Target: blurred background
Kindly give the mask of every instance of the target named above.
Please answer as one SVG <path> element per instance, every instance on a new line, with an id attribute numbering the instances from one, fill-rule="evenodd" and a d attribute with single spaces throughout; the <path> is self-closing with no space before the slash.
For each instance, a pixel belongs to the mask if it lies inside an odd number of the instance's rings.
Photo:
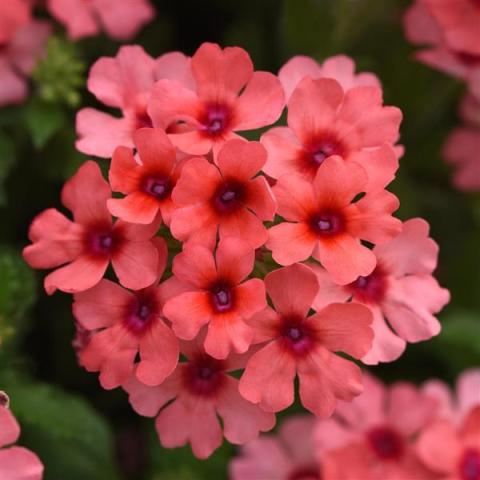
<path id="1" fill-rule="evenodd" d="M 48 298 L 41 288 L 44 274 L 31 271 L 21 259 L 21 250 L 26 244 L 29 223 L 38 212 L 51 206 L 60 207 L 59 194 L 63 183 L 87 157 L 75 151 L 75 113 L 80 106 L 99 106 L 85 88 L 88 67 L 100 56 L 114 56 L 120 44 L 101 35 L 72 44 L 67 40 L 60 26 L 49 43 L 46 57 L 37 67 L 32 78 L 32 94 L 26 104 L 0 110 L 0 387 L 12 397 L 12 408 L 22 426 L 21 444 L 37 452 L 46 465 L 46 480 L 76 479 L 195 480 L 227 478 L 227 464 L 235 448 L 226 444 L 206 462 L 195 460 L 188 447 L 172 451 L 160 448 L 151 419 L 143 419 L 131 411 L 125 394 L 119 390 L 103 391 L 96 376 L 78 368 L 72 344 L 74 333 L 70 295 L 58 294 Z M 407 148 L 396 180 L 390 188 L 401 198 L 400 219 L 421 216 L 431 223 L 431 234 L 441 246 L 437 279 L 452 292 L 452 303 L 439 315 L 444 328 L 440 336 L 423 344 L 409 345 L 405 354 L 395 363 L 372 368 L 373 372 L 389 382 L 402 379 L 418 382 L 437 376 L 451 383 L 462 369 L 480 363 L 480 194 L 464 194 L 451 187 L 451 171 L 442 160 L 441 149 L 448 133 L 458 124 L 457 105 L 465 85 L 414 61 L 412 54 L 414 48 L 405 41 L 401 23 L 402 13 L 410 2 L 401 0 L 229 0 L 154 1 L 158 17 L 143 29 L 133 43 L 141 44 L 153 57 L 175 49 L 191 55 L 203 40 L 244 47 L 250 53 L 257 69 L 276 72 L 292 55 L 308 54 L 320 61 L 334 54 L 345 53 L 355 59 L 359 71 L 373 71 L 383 82 L 385 103 L 400 107 L 404 114 L 401 142 Z"/>

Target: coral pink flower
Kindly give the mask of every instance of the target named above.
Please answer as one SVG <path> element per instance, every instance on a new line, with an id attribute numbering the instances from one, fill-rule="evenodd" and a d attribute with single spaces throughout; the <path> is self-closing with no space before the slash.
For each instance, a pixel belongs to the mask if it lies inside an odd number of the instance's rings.
<path id="1" fill-rule="evenodd" d="M 164 222 L 169 225 L 173 206 L 171 195 L 172 190 L 175 185 L 180 173 L 180 164 L 176 160 L 176 151 L 163 130 L 159 129 L 143 128 L 133 134 L 134 141 L 140 161 L 136 160 L 132 150 L 127 147 L 120 146 L 115 150 L 112 160 L 109 175 L 110 183 L 113 190 L 121 192 L 128 196 L 120 199 L 109 199 L 107 203 L 110 213 L 130 223 L 148 224 L 152 223 L 159 211 Z"/>
<path id="2" fill-rule="evenodd" d="M 7 2 L 0 2 L 0 44 L 4 44 L 10 41 L 15 34 L 18 28 L 31 22 L 31 3 L 27 0 L 10 0 Z"/>
<path id="3" fill-rule="evenodd" d="M 255 342 L 266 342 L 265 346 L 251 356 L 240 381 L 240 393 L 248 400 L 259 405 L 263 410 L 276 412 L 286 408 L 294 402 L 294 378 L 298 374 L 300 382 L 300 398 L 304 407 L 321 417 L 326 417 L 332 414 L 337 399 L 350 400 L 362 392 L 361 370 L 352 362 L 333 353 L 341 351 L 355 358 L 362 358 L 370 350 L 373 333 L 370 327 L 372 316 L 365 306 L 350 304 L 332 304 L 314 315 L 307 315 L 319 290 L 319 284 L 313 271 L 304 265 L 298 264 L 268 273 L 265 279 L 266 289 L 276 310 L 269 307 L 249 320 L 255 331 Z"/>
<path id="4" fill-rule="evenodd" d="M 62 191 L 62 204 L 73 213 L 74 221 L 68 219 L 56 209 L 48 209 L 38 215 L 32 222 L 29 233 L 29 238 L 33 243 L 24 249 L 23 254 L 28 264 L 34 268 L 47 269 L 67 264 L 46 276 L 44 284 L 48 294 L 53 294 L 58 289 L 70 293 L 77 293 L 95 286 L 102 278 L 110 262 L 121 284 L 127 288 L 140 289 L 151 285 L 157 278 L 158 251 L 151 239 L 158 229 L 158 222 L 154 222 L 150 225 L 133 225 L 119 220 L 113 223 L 106 203 L 111 194 L 108 183 L 104 180 L 97 164 L 88 160 L 65 185 Z"/>
<path id="5" fill-rule="evenodd" d="M 256 176 L 266 161 L 266 150 L 257 142 L 247 142 L 243 140 L 229 140 L 219 151 L 216 161 L 218 168 L 203 158 L 195 158 L 186 163 L 172 195 L 176 208 L 172 215 L 171 228 L 173 236 L 182 241 L 190 240 L 212 246 L 214 245 L 218 231 L 220 238 L 232 236 L 242 238 L 255 248 L 262 246 L 269 236 L 262 220 L 273 220 L 276 208 L 276 201 L 264 176 Z"/>
<path id="6" fill-rule="evenodd" d="M 469 192 L 480 191 L 480 128 L 461 127 L 454 130 L 449 136 L 445 145 L 443 153 L 446 161 L 456 168 L 453 180 L 454 184 L 458 189 Z"/>
<path id="7" fill-rule="evenodd" d="M 381 88 L 380 82 L 377 76 L 371 72 L 355 74 L 355 62 L 350 57 L 343 55 L 338 55 L 326 59 L 321 65 L 312 58 L 307 56 L 296 56 L 290 59 L 280 70 L 278 76 L 284 89 L 287 101 L 301 80 L 307 76 L 309 76 L 314 79 L 323 78 L 332 78 L 339 82 L 344 91 L 359 86 L 372 86 Z"/>
<path id="8" fill-rule="evenodd" d="M 175 122 L 185 122 L 190 127 L 188 132 L 170 134 L 171 141 L 181 150 L 192 155 L 206 155 L 214 146 L 215 152 L 223 142 L 238 136 L 233 132 L 256 129 L 273 123 L 280 117 L 284 104 L 284 97 L 281 85 L 276 76 L 267 72 L 254 71 L 252 62 L 247 52 L 239 47 L 230 47 L 222 50 L 217 44 L 203 43 L 191 59 L 191 67 L 195 82 L 194 90 L 184 87 L 178 83 L 167 80 L 160 81 L 155 85 L 148 111 L 156 126 L 161 126 L 165 128 Z"/>
<path id="9" fill-rule="evenodd" d="M 144 25 L 152 20 L 155 15 L 155 11 L 148 0 L 129 0 L 125 1 L 111 0 L 47 0 L 47 7 L 52 15 L 61 23 L 65 25 L 69 37 L 76 40 L 85 37 L 96 35 L 103 29 L 111 38 L 118 40 L 128 40 L 134 37 Z"/>
<path id="10" fill-rule="evenodd" d="M 420 431 L 435 415 L 436 402 L 409 383 L 398 382 L 387 389 L 380 381 L 364 373 L 364 393 L 350 403 L 338 402 L 335 416 L 328 420 L 317 424 L 316 439 L 317 448 L 324 450 L 333 450 L 324 459 L 324 478 L 329 479 L 356 480 L 360 479 L 377 480 L 429 480 L 428 473 L 417 459 L 412 441 Z"/>
<path id="11" fill-rule="evenodd" d="M 38 59 L 43 53 L 45 43 L 51 32 L 50 26 L 47 22 L 39 21 L 30 21 L 30 9 L 26 8 L 27 2 L 11 1 L 0 2 L 0 106 L 19 103 L 26 99 L 28 91 L 28 85 L 27 78 L 34 68 Z"/>
<path id="12" fill-rule="evenodd" d="M 278 203 L 278 212 L 286 221 L 270 228 L 267 246 L 272 252 L 274 259 L 283 266 L 305 260 L 311 256 L 319 260 L 335 281 L 341 284 L 353 282 L 358 276 L 370 275 L 376 266 L 376 255 L 368 248 L 360 243 L 361 239 L 375 244 L 387 242 L 400 233 L 402 223 L 390 214 L 398 208 L 398 199 L 392 194 L 384 190 L 368 192 L 358 201 L 352 202 L 358 194 L 366 191 L 368 179 L 364 169 L 357 163 L 347 163 L 340 157 L 334 156 L 325 160 L 312 183 L 298 175 L 285 175 L 279 179 L 273 190 Z"/>
<path id="13" fill-rule="evenodd" d="M 136 376 L 142 383 L 153 386 L 162 383 L 164 379 L 172 373 L 178 363 L 179 351 L 178 340 L 162 317 L 162 308 L 168 298 L 182 291 L 175 279 L 170 279 L 160 284 L 156 284 L 141 290 L 131 292 L 108 280 L 101 280 L 99 284 L 87 291 L 75 294 L 73 308 L 74 314 L 80 325 L 92 333 L 88 342 L 79 353 L 80 364 L 90 371 L 100 371 L 100 384 L 107 389 L 118 387 L 132 375 L 136 358 L 139 355 L 136 371 Z M 159 250 L 159 278 L 163 274 L 168 254 L 165 242 L 158 238 L 157 243 Z"/>
<path id="14" fill-rule="evenodd" d="M 429 224 L 423 220 L 418 218 L 405 222 L 401 234 L 386 245 L 374 247 L 373 252 L 377 259 L 377 267 L 368 276 L 361 276 L 348 285 L 337 285 L 323 268 L 314 266 L 320 285 L 320 292 L 314 303 L 314 308 L 320 309 L 332 302 L 343 302 L 350 301 L 368 306 L 373 314 L 373 327 L 375 336 L 372 348 L 362 360 L 369 364 L 392 361 L 398 358 L 403 352 L 407 342 L 417 342 L 429 339 L 440 332 L 440 324 L 433 314 L 438 313 L 448 302 L 450 297 L 448 290 L 441 288 L 431 274 L 437 266 L 438 246 L 429 236 Z"/>
<path id="15" fill-rule="evenodd" d="M 300 173 L 311 181 L 327 157 L 338 155 L 347 163 L 360 163 L 367 171 L 370 187 L 380 188 L 392 181 L 398 166 L 397 156 L 392 147 L 399 137 L 399 126 L 402 115 L 397 107 L 386 107 L 382 105 L 382 90 L 377 87 L 356 87 L 344 92 L 337 80 L 324 78 L 314 80 L 308 77 L 302 80 L 292 95 L 288 103 L 288 127 L 277 127 L 270 130 L 262 136 L 261 141 L 269 153 L 268 160 L 264 168 L 265 173 L 276 179 L 285 174 Z"/>
<path id="16" fill-rule="evenodd" d="M 7 446 L 14 443 L 18 440 L 20 433 L 20 428 L 15 418 L 8 408 L 0 404 L 0 478 L 7 480 L 42 480 L 44 467 L 38 457 L 31 451 L 19 446 Z"/>
<path id="17" fill-rule="evenodd" d="M 173 263 L 173 274 L 182 282 L 186 283 L 185 290 L 186 292 L 169 300 L 164 306 L 164 314 L 172 323 L 173 330 L 179 338 L 190 340 L 197 336 L 202 326 L 208 324 L 208 332 L 205 339 L 205 349 L 208 354 L 218 359 L 226 359 L 232 348 L 239 353 L 245 353 L 252 342 L 253 331 L 244 321 L 266 307 L 265 290 L 263 281 L 257 278 L 242 282 L 253 271 L 254 261 L 254 250 L 242 240 L 233 237 L 220 240 L 214 257 L 212 251 L 202 245 L 186 244 L 182 253 L 176 256 Z"/>
<path id="18" fill-rule="evenodd" d="M 421 434 L 417 446 L 417 451 L 420 458 L 431 470 L 437 474 L 436 478 L 452 480 L 480 480 L 480 406 L 471 410 L 458 429 L 449 420 L 439 420 L 426 428 Z"/>
<path id="19" fill-rule="evenodd" d="M 453 50 L 472 55 L 480 55 L 479 31 L 480 19 L 480 3 L 476 0 L 424 0 L 432 16 L 435 20 L 442 31 L 443 36 L 448 47 Z"/>
<path id="20" fill-rule="evenodd" d="M 160 78 L 171 78 L 188 85 L 193 82 L 190 73 L 190 60 L 182 54 L 177 52 L 168 53 L 154 60 L 139 46 L 125 46 L 120 48 L 116 57 L 101 57 L 91 68 L 88 80 L 88 90 L 95 95 L 98 100 L 109 107 L 121 109 L 123 116 L 119 118 L 92 108 L 84 108 L 78 112 L 76 123 L 77 133 L 79 137 L 76 143 L 77 149 L 86 154 L 102 157 L 111 157 L 116 147 L 121 145 L 133 148 L 133 131 L 143 127 L 152 127 L 152 123 L 146 109 L 151 90 L 156 80 Z"/>
<path id="21" fill-rule="evenodd" d="M 474 53 L 478 48 L 478 42 L 472 42 L 472 35 L 477 27 L 474 22 L 479 22 L 475 19 L 480 17 L 480 8 L 474 6 L 477 0 L 416 0 L 405 13 L 404 20 L 404 28 L 407 39 L 414 44 L 423 45 L 429 47 L 416 53 L 415 57 L 420 61 L 425 64 L 460 78 L 467 78 L 471 71 L 480 66 L 480 51 Z M 467 26 L 466 30 L 461 24 L 464 13 L 471 16 L 466 20 L 474 29 Z M 451 43 L 452 34 L 464 39 L 460 41 L 466 46 L 466 50 L 461 48 L 457 49 L 460 45 L 457 38 Z M 470 34 L 470 39 L 465 42 Z M 474 9 L 478 8 L 478 13 Z"/>
<path id="22" fill-rule="evenodd" d="M 449 386 L 440 380 L 429 380 L 421 387 L 425 394 L 432 397 L 438 401 L 440 405 L 440 409 L 437 416 L 453 421 L 458 426 L 472 409 L 480 406 L 480 368 L 473 368 L 462 372 L 457 381 L 456 386 L 455 397 Z"/>
<path id="23" fill-rule="evenodd" d="M 201 345 L 204 339 L 200 338 L 193 342 L 182 342 L 181 350 L 186 359 L 180 362 L 176 370 L 162 385 L 155 387 L 144 386 L 133 377 L 123 386 L 129 394 L 130 403 L 138 414 L 152 417 L 157 415 L 156 427 L 162 446 L 169 448 L 178 447 L 190 443 L 194 455 L 199 458 L 207 458 L 222 444 L 223 436 L 232 444 L 244 444 L 254 439 L 260 431 L 269 431 L 275 425 L 275 416 L 244 400 L 238 392 L 238 380 L 229 374 L 244 367 L 246 357 L 233 354 L 223 361 L 214 359 L 206 354 Z M 223 433 L 218 418 L 222 419 Z"/>
<path id="24" fill-rule="evenodd" d="M 286 419 L 276 435 L 264 435 L 242 447 L 240 456 L 233 459 L 229 467 L 231 480 L 321 480 L 320 466 L 314 450 L 313 439 L 313 434 L 315 423 L 314 417 L 303 415 L 295 415 Z"/>

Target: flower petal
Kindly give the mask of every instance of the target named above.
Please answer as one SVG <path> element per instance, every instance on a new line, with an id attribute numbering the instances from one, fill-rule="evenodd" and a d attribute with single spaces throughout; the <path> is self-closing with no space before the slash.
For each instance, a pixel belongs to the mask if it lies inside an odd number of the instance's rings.
<path id="1" fill-rule="evenodd" d="M 253 354 L 247 364 L 243 374 L 240 380 L 239 387 L 240 394 L 247 400 L 255 404 L 259 404 L 263 410 L 271 412 L 276 412 L 286 408 L 292 404 L 294 400 L 294 380 L 296 372 L 296 367 L 295 362 L 291 356 L 281 348 L 278 342 L 274 341 L 269 344 L 257 352 Z"/>
<path id="2" fill-rule="evenodd" d="M 101 328 L 108 327 L 116 323 L 120 323 L 125 317 L 128 305 L 132 298 L 131 293 L 109 280 L 103 279 L 96 286 L 86 291 L 74 294 L 73 313 L 77 321 L 85 328 L 89 330 L 95 330 Z"/>
<path id="3" fill-rule="evenodd" d="M 141 339 L 139 347 L 140 359 L 136 372 L 137 379 L 146 385 L 153 386 L 161 384 L 175 369 L 178 363 L 179 355 L 179 344 L 177 338 L 169 327 L 159 317 L 145 333 Z"/>
<path id="4" fill-rule="evenodd" d="M 317 239 L 307 224 L 301 223 L 289 223 L 285 222 L 268 229 L 269 239 L 267 243 L 267 248 L 271 250 L 274 260 L 281 265 L 290 265 L 297 262 L 305 260 L 310 257 L 317 243 Z"/>
<path id="5" fill-rule="evenodd" d="M 319 290 L 319 285 L 315 274 L 307 265 L 297 264 L 293 265 L 275 270 L 267 274 L 265 281 L 266 288 L 276 310 L 281 315 L 286 316 L 294 314 L 302 318 L 306 317 Z"/>
<path id="6" fill-rule="evenodd" d="M 235 120 L 233 126 L 233 130 L 248 130 L 255 129 L 275 123 L 281 115 L 285 102 L 283 90 L 277 77 L 270 73 L 257 71 L 252 76 L 245 89 L 239 97 L 236 103 L 235 114 Z"/>
<path id="7" fill-rule="evenodd" d="M 209 294 L 204 292 L 188 292 L 179 295 L 167 301 L 163 309 L 163 313 L 172 323 L 173 330 L 180 339 L 191 340 L 197 336 L 202 326 L 208 323 L 212 318 Z"/>

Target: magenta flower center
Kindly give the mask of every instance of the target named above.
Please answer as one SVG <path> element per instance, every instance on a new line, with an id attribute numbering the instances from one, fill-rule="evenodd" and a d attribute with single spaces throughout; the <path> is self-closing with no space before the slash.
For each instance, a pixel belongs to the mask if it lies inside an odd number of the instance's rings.
<path id="1" fill-rule="evenodd" d="M 469 448 L 463 454 L 459 463 L 459 471 L 461 480 L 480 480 L 480 451 L 475 449 Z"/>
<path id="2" fill-rule="evenodd" d="M 112 227 L 106 227 L 92 228 L 87 234 L 85 240 L 86 248 L 89 253 L 95 256 L 102 257 L 109 257 L 118 246 L 119 240 Z"/>
<path id="3" fill-rule="evenodd" d="M 7 394 L 5 392 L 1 391 L 0 392 L 0 406 L 4 407 L 8 407 L 9 405 L 9 398 Z"/>
<path id="4" fill-rule="evenodd" d="M 312 152 L 311 156 L 314 163 L 319 166 L 322 164 L 325 159 L 335 154 L 336 150 L 334 145 L 330 143 L 325 143 L 317 150 L 313 152 Z"/>
<path id="5" fill-rule="evenodd" d="M 227 106 L 223 105 L 216 105 L 210 105 L 206 107 L 205 112 L 203 116 L 200 120 L 202 126 L 202 130 L 209 136 L 216 137 L 222 135 L 229 126 L 231 117 L 230 110 Z"/>
<path id="6" fill-rule="evenodd" d="M 280 333 L 285 347 L 292 353 L 296 355 L 303 355 L 309 352 L 314 343 L 314 339 L 309 329 L 304 325 L 302 317 L 283 318 L 283 326 Z"/>
<path id="7" fill-rule="evenodd" d="M 342 217 L 338 214 L 334 212 L 322 212 L 311 217 L 310 223 L 311 227 L 316 234 L 322 236 L 332 236 L 338 234 L 342 232 L 344 228 L 344 221 Z"/>
<path id="8" fill-rule="evenodd" d="M 147 112 L 138 112 L 136 118 L 137 122 L 136 123 L 137 130 L 141 128 L 153 128 L 153 124 L 151 119 Z"/>
<path id="9" fill-rule="evenodd" d="M 233 212 L 243 205 L 244 195 L 244 186 L 237 182 L 227 181 L 218 188 L 213 198 L 213 205 L 216 211 L 221 214 L 228 214 Z"/>
<path id="10" fill-rule="evenodd" d="M 360 276 L 352 283 L 349 286 L 356 299 L 365 303 L 380 303 L 383 299 L 387 289 L 387 278 L 386 274 L 379 264 L 376 269 L 368 276 Z"/>
<path id="11" fill-rule="evenodd" d="M 128 305 L 125 317 L 125 324 L 130 331 L 135 334 L 142 334 L 148 327 L 157 314 L 158 310 L 157 302 L 153 295 L 140 291 L 134 297 L 129 305 Z"/>
<path id="12" fill-rule="evenodd" d="M 288 475 L 287 480 L 320 480 L 321 476 L 318 467 L 314 466 L 307 466 L 305 467 L 301 467 L 294 470 Z"/>
<path id="13" fill-rule="evenodd" d="M 212 305 L 214 310 L 219 313 L 223 312 L 228 311 L 233 307 L 233 300 L 234 302 L 233 293 L 231 288 L 226 282 L 220 281 L 212 286 L 210 290 L 211 300 Z"/>
<path id="14" fill-rule="evenodd" d="M 142 190 L 146 193 L 160 200 L 165 199 L 170 193 L 172 188 L 170 180 L 167 178 L 156 177 L 152 177 L 148 176 L 143 179 L 142 184 Z"/>
<path id="15" fill-rule="evenodd" d="M 374 452 L 381 460 L 391 460 L 398 459 L 402 456 L 404 449 L 404 441 L 400 434 L 399 434 L 394 430 L 389 427 L 376 427 L 367 432 L 367 441 Z"/>
<path id="16" fill-rule="evenodd" d="M 346 152 L 344 145 L 337 139 L 335 135 L 329 132 L 325 132 L 318 135 L 305 146 L 304 157 L 305 166 L 315 172 L 322 163 L 329 157 L 335 155 L 345 156 Z"/>
<path id="17" fill-rule="evenodd" d="M 223 385 L 225 378 L 223 362 L 220 361 L 206 355 L 204 355 L 193 359 L 189 362 L 185 370 L 184 379 L 185 385 L 191 393 L 201 396 L 211 396 L 218 392 L 218 391 Z"/>

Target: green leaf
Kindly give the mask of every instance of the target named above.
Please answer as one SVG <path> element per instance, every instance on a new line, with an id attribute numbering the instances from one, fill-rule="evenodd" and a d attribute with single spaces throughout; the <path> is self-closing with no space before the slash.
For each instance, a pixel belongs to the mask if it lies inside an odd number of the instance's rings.
<path id="1" fill-rule="evenodd" d="M 45 465 L 45 480 L 56 480 L 66 478 L 70 480 L 117 480 L 120 476 L 113 460 L 112 436 L 108 426 L 101 416 L 90 407 L 83 399 L 66 393 L 58 388 L 42 383 L 31 383 L 27 381 L 20 381 L 11 375 L 4 388 L 11 398 L 11 408 L 21 425 L 22 433 L 20 444 L 25 445 L 37 453 Z"/>
<path id="2" fill-rule="evenodd" d="M 66 116 L 62 108 L 55 104 L 45 103 L 38 101 L 32 101 L 25 110 L 26 121 L 29 131 L 32 136 L 33 143 L 36 149 L 42 149 L 52 137 L 67 121 Z"/>
<path id="3" fill-rule="evenodd" d="M 17 333 L 24 325 L 23 321 L 26 313 L 34 301 L 36 296 L 36 289 L 35 278 L 32 270 L 28 267 L 19 253 L 9 247 L 0 245 L 0 340 L 3 342 L 11 336 Z"/>
<path id="4" fill-rule="evenodd" d="M 14 163 L 15 155 L 14 147 L 13 143 L 6 133 L 0 131 L 0 205 L 4 205 L 6 201 L 6 197 L 4 189 L 4 183 L 13 164 Z"/>

